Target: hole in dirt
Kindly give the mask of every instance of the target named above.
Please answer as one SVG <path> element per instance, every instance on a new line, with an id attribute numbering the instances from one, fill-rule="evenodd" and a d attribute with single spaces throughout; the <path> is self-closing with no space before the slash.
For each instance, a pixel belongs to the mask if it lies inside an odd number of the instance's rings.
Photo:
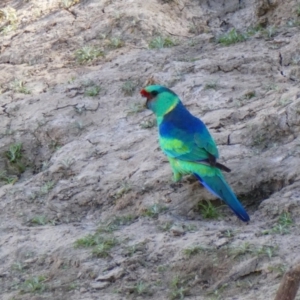
<path id="1" fill-rule="evenodd" d="M 245 206 L 249 211 L 256 211 L 261 203 L 272 195 L 272 194 L 277 192 L 287 185 L 293 183 L 292 180 L 288 182 L 287 182 L 283 179 L 276 179 L 265 182 L 262 182 L 256 187 L 248 193 L 242 194 L 237 195 L 237 197 Z"/>

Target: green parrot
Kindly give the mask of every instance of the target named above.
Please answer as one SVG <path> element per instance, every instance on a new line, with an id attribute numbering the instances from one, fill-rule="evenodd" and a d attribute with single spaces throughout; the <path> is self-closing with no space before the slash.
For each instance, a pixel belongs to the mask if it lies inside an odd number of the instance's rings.
<path id="1" fill-rule="evenodd" d="M 250 218 L 230 187 L 226 182 L 221 170 L 231 172 L 227 167 L 217 162 L 219 155 L 217 147 L 205 124 L 199 119 L 192 115 L 184 106 L 177 95 L 171 90 L 163 86 L 157 85 L 150 85 L 140 91 L 141 95 L 147 98 L 146 107 L 153 111 L 157 120 L 159 135 L 159 143 L 162 150 L 168 158 L 173 172 L 173 178 L 176 182 L 180 180 L 184 174 L 193 174 L 200 181 L 202 185 L 215 195 L 223 200 L 242 221 L 246 222 L 250 221 Z"/>

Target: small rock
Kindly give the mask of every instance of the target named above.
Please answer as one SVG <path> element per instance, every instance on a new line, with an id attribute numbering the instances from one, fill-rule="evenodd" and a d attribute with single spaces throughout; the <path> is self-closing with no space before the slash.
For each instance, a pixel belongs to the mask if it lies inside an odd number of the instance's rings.
<path id="1" fill-rule="evenodd" d="M 216 247 L 218 248 L 228 243 L 228 238 L 221 238 L 216 241 L 215 242 Z"/>
<path id="2" fill-rule="evenodd" d="M 99 281 L 114 281 L 121 277 L 124 273 L 124 269 L 122 268 L 118 268 L 111 270 L 111 271 L 104 275 L 100 275 L 94 280 Z"/>
<path id="3" fill-rule="evenodd" d="M 94 289 L 99 289 L 97 290 L 102 289 L 103 289 L 109 285 L 111 283 L 107 282 L 92 282 L 91 284 L 90 282 L 90 287 Z"/>
<path id="4" fill-rule="evenodd" d="M 24 263 L 27 264 L 31 264 L 36 262 L 37 260 L 37 258 L 32 258 L 25 260 Z"/>
<path id="5" fill-rule="evenodd" d="M 293 191 L 289 191 L 285 193 L 284 196 L 284 197 L 288 198 L 292 196 L 293 193 L 291 192 Z"/>
<path id="6" fill-rule="evenodd" d="M 172 226 L 170 230 L 171 233 L 175 236 L 181 236 L 181 235 L 185 234 L 185 232 L 183 228 L 178 226 Z"/>
<path id="7" fill-rule="evenodd" d="M 148 257 L 149 261 L 151 261 L 153 263 L 157 262 L 159 259 L 157 254 L 155 253 L 151 253 Z"/>
<path id="8" fill-rule="evenodd" d="M 73 98 L 78 95 L 78 91 L 76 90 L 70 90 L 72 91 L 68 91 L 67 96 L 67 97 L 72 98 Z"/>
<path id="9" fill-rule="evenodd" d="M 124 153 L 120 155 L 119 154 L 119 158 L 123 160 L 127 160 L 131 158 L 132 158 L 133 155 L 128 153 Z"/>

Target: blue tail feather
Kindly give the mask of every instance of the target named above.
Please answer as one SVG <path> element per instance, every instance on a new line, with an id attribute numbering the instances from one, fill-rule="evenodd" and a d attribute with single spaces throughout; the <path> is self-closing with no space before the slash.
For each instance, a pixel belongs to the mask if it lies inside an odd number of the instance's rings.
<path id="1" fill-rule="evenodd" d="M 238 217 L 240 219 L 245 222 L 251 221 L 249 216 L 242 205 L 237 198 L 229 186 L 222 177 L 218 176 L 219 175 L 213 176 L 201 176 L 201 178 L 198 174 L 194 174 L 197 178 L 203 185 L 206 188 L 213 194 L 219 198 L 221 198 L 232 210 Z"/>

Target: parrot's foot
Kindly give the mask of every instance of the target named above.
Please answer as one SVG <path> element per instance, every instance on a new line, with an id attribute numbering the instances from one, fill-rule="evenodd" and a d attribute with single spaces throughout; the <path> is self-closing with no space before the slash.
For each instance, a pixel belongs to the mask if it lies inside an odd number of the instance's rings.
<path id="1" fill-rule="evenodd" d="M 182 175 L 181 174 L 176 172 L 176 174 L 174 171 L 173 176 L 172 178 L 173 182 L 178 182 L 182 179 Z"/>

